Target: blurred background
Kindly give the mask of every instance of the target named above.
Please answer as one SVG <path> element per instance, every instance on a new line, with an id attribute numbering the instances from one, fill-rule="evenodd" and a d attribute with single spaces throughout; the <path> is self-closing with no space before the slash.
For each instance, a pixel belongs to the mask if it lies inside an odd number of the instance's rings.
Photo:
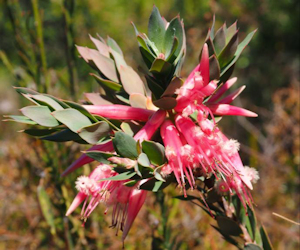
<path id="1" fill-rule="evenodd" d="M 124 52 L 127 62 L 136 69 L 142 63 L 131 21 L 143 32 L 147 32 L 148 19 L 154 3 L 168 21 L 179 13 L 185 24 L 188 50 L 182 76 L 186 77 L 198 62 L 198 56 L 215 13 L 217 29 L 226 21 L 228 26 L 238 20 L 241 41 L 250 30 L 259 29 L 238 62 L 233 75 L 238 77 L 236 88 L 246 84 L 246 89 L 235 103 L 259 114 L 259 118 L 226 118 L 219 123 L 225 134 L 241 142 L 241 154 L 244 164 L 256 168 L 260 174 L 260 179 L 254 188 L 253 195 L 256 206 L 256 215 L 268 232 L 275 249 L 299 249 L 299 226 L 272 214 L 277 213 L 299 223 L 299 165 L 300 161 L 299 90 L 299 35 L 300 13 L 299 0 L 221 0 L 217 1 L 175 0 L 166 1 L 144 0 L 88 0 L 84 1 L 66 0 L 0 0 L 0 115 L 11 114 L 19 115 L 19 109 L 29 103 L 14 91 L 13 86 L 28 87 L 63 98 L 77 101 L 84 100 L 83 92 L 98 92 L 98 85 L 90 75 L 91 69 L 79 56 L 74 45 L 93 47 L 88 35 L 109 36 L 116 40 Z M 40 141 L 18 132 L 27 126 L 1 121 L 0 130 L 0 249 L 122 249 L 121 236 L 115 237 L 115 230 L 109 228 L 110 216 L 104 216 L 104 208 L 98 208 L 82 228 L 78 209 L 71 217 L 64 217 L 65 211 L 75 195 L 74 182 L 79 175 L 89 173 L 91 166 L 87 166 L 62 179 L 59 174 L 86 148 L 70 143 L 60 144 Z M 163 195 L 150 195 L 133 226 L 125 243 L 126 249 L 150 249 L 154 238 L 159 238 L 163 228 L 167 230 L 168 240 L 180 249 L 234 249 L 210 226 L 216 223 L 197 206 L 171 198 L 179 194 L 179 190 L 169 186 Z M 161 213 L 167 218 L 162 229 Z"/>

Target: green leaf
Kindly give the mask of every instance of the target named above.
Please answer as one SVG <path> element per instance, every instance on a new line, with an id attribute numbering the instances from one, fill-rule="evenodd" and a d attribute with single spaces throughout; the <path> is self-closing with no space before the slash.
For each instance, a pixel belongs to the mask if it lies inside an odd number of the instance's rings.
<path id="1" fill-rule="evenodd" d="M 114 51 L 121 55 L 123 58 L 123 53 L 119 46 L 118 45 L 115 41 L 115 40 L 109 37 L 107 39 L 107 43 L 110 48 Z"/>
<path id="2" fill-rule="evenodd" d="M 150 69 L 148 70 L 153 73 L 153 72 L 156 73 L 163 74 L 165 75 L 170 73 L 168 72 L 170 72 L 172 68 L 172 64 L 171 64 L 164 60 L 159 58 L 155 59 Z"/>
<path id="3" fill-rule="evenodd" d="M 39 93 L 35 91 L 28 88 L 20 87 L 14 87 L 15 90 L 20 94 L 28 94 L 35 95 L 39 94 Z"/>
<path id="4" fill-rule="evenodd" d="M 54 220 L 53 208 L 52 208 L 50 199 L 46 191 L 42 185 L 40 184 L 37 189 L 38 198 L 41 210 L 42 210 L 42 213 L 47 223 L 50 227 L 50 231 L 52 235 L 54 235 L 56 234 L 56 230 Z"/>
<path id="5" fill-rule="evenodd" d="M 237 236 L 239 236 L 243 234 L 243 233 L 238 223 L 227 217 L 221 216 L 217 216 L 216 220 L 217 220 L 218 225 L 221 231 L 224 235 Z"/>
<path id="6" fill-rule="evenodd" d="M 251 40 L 254 35 L 255 34 L 257 30 L 255 30 L 253 31 L 247 35 L 245 39 L 239 44 L 235 53 L 234 56 L 233 60 L 227 65 L 226 66 L 226 67 L 221 70 L 221 77 L 234 65 L 241 54 L 242 52 Z"/>
<path id="7" fill-rule="evenodd" d="M 226 44 L 229 42 L 236 32 L 237 30 L 237 22 L 238 21 L 234 22 L 231 26 L 227 28 L 225 34 L 226 32 Z"/>
<path id="8" fill-rule="evenodd" d="M 87 156 L 99 162 L 106 164 L 110 164 L 111 163 L 108 159 L 107 161 L 108 158 L 116 156 L 115 154 L 99 151 L 87 151 L 85 152 L 84 152 Z"/>
<path id="9" fill-rule="evenodd" d="M 177 38 L 175 37 L 174 36 L 173 43 L 173 44 L 171 48 L 165 56 L 167 62 L 172 63 L 173 63 L 176 58 L 176 57 L 175 53 L 178 47 L 179 43 Z"/>
<path id="10" fill-rule="evenodd" d="M 251 226 L 251 230 L 252 240 L 255 240 L 256 226 L 257 222 L 256 224 L 256 217 L 254 211 L 255 210 L 252 210 L 249 206 L 247 209 L 248 215 L 248 219 Z"/>
<path id="11" fill-rule="evenodd" d="M 244 250 L 263 250 L 260 246 L 252 243 L 248 243 L 250 244 L 246 244 L 244 248 Z"/>
<path id="12" fill-rule="evenodd" d="M 106 89 L 108 88 L 110 90 L 116 91 L 120 91 L 122 89 L 122 85 L 118 83 L 114 82 L 110 80 L 104 79 L 99 76 L 96 75 L 92 73 L 89 74 L 94 77 L 99 84 Z"/>
<path id="13" fill-rule="evenodd" d="M 171 49 L 172 50 L 174 38 L 175 36 L 178 40 L 178 46 L 174 54 L 176 55 L 174 56 L 178 56 L 182 48 L 184 32 L 182 24 L 178 16 L 177 18 L 172 19 L 166 31 L 164 39 L 164 48 L 165 54 L 170 54 Z"/>
<path id="14" fill-rule="evenodd" d="M 226 24 L 222 25 L 220 29 L 217 31 L 213 41 L 214 43 L 214 47 L 217 55 L 219 55 L 221 51 L 222 51 L 226 44 L 225 29 L 225 25 Z"/>
<path id="15" fill-rule="evenodd" d="M 178 196 L 173 197 L 180 200 L 188 201 L 193 200 L 199 200 L 199 198 L 194 196 L 188 195 L 186 197 L 182 195 Z"/>
<path id="16" fill-rule="evenodd" d="M 135 141 L 133 137 L 130 136 L 125 133 L 119 131 L 115 133 L 115 136 L 112 141 L 115 149 L 118 154 L 126 158 L 135 159 L 137 159 L 138 155 L 138 154 L 136 146 L 137 142 Z"/>
<path id="17" fill-rule="evenodd" d="M 85 141 L 77 134 L 68 129 L 67 129 L 60 131 L 56 133 L 53 133 L 50 135 L 42 137 L 39 139 L 45 140 L 59 142 L 74 141 L 83 144 L 87 144 L 86 141 Z"/>
<path id="18" fill-rule="evenodd" d="M 72 131 L 76 133 L 82 128 L 87 126 L 92 125 L 92 123 L 89 119 L 89 118 L 84 115 L 79 111 L 75 109 L 70 108 L 68 109 L 61 110 L 57 111 L 54 111 L 52 114 L 57 120 L 64 124 Z"/>
<path id="19" fill-rule="evenodd" d="M 215 55 L 212 55 L 209 59 L 209 65 L 210 80 L 216 80 L 214 79 L 218 80 L 220 77 L 220 67 L 217 59 Z"/>
<path id="20" fill-rule="evenodd" d="M 221 68 L 225 66 L 233 57 L 237 49 L 238 43 L 238 32 L 236 32 L 229 42 L 224 48 L 221 52 L 219 56 L 218 55 L 218 60 Z"/>
<path id="21" fill-rule="evenodd" d="M 145 75 L 145 76 L 148 86 L 155 98 L 155 99 L 159 99 L 163 93 L 164 91 L 164 89 L 157 83 L 156 83 L 154 79 L 147 75 Z"/>
<path id="22" fill-rule="evenodd" d="M 150 162 L 146 154 L 145 153 L 141 153 L 138 157 L 137 162 L 138 160 L 138 163 L 144 167 L 148 167 L 150 166 Z"/>
<path id="23" fill-rule="evenodd" d="M 9 119 L 5 119 L 2 121 L 13 121 L 26 124 L 36 125 L 37 123 L 34 121 L 33 121 L 27 117 L 26 116 L 10 115 L 6 115 L 3 117 L 7 118 L 11 118 Z"/>
<path id="24" fill-rule="evenodd" d="M 82 113 L 82 114 L 90 119 L 90 121 L 95 122 L 99 121 L 90 113 L 82 106 L 74 102 L 70 101 L 64 101 L 68 106 L 72 108 L 77 110 Z"/>
<path id="25" fill-rule="evenodd" d="M 177 103 L 176 99 L 172 97 L 163 97 L 158 100 L 153 101 L 153 104 L 161 109 L 166 110 L 170 110 L 176 107 Z"/>
<path id="26" fill-rule="evenodd" d="M 161 16 L 157 7 L 155 6 L 154 6 L 151 14 L 149 19 L 148 28 L 148 36 L 151 41 L 154 42 L 155 45 L 159 51 L 162 51 L 163 49 L 163 44 L 165 33 L 165 25 L 163 20 Z"/>
<path id="27" fill-rule="evenodd" d="M 151 141 L 146 141 L 146 140 L 142 142 L 142 149 L 143 151 L 147 156 L 152 164 L 160 166 L 166 162 L 164 146 L 159 143 Z"/>
<path id="28" fill-rule="evenodd" d="M 138 180 L 131 180 L 126 182 L 122 185 L 129 187 L 134 187 L 138 182 Z"/>
<path id="29" fill-rule="evenodd" d="M 260 228 L 260 233 L 263 245 L 263 249 L 266 250 L 272 250 L 273 248 L 270 240 L 266 231 L 265 230 L 265 229 L 262 225 Z"/>
<path id="30" fill-rule="evenodd" d="M 55 118 L 51 115 L 51 113 L 50 109 L 46 106 L 28 106 L 21 109 L 22 114 L 34 121 L 40 125 L 48 127 L 54 127 L 59 125 L 59 124 Z"/>
<path id="31" fill-rule="evenodd" d="M 102 179 L 99 181 L 103 181 L 110 180 L 117 181 L 130 179 L 136 175 L 136 173 L 130 170 L 131 171 L 127 171 L 109 178 Z"/>
<path id="32" fill-rule="evenodd" d="M 98 141 L 108 135 L 111 130 L 110 126 L 105 122 L 104 121 L 100 121 L 91 125 L 80 128 L 80 129 L 78 132 L 79 136 L 86 141 L 91 144 L 97 144 Z"/>
<path id="33" fill-rule="evenodd" d="M 146 190 L 154 192 L 158 192 L 158 191 L 163 189 L 169 185 L 170 183 L 171 182 L 166 182 L 160 181 L 154 178 L 151 178 L 140 186 L 140 189 Z"/>
<path id="34" fill-rule="evenodd" d="M 33 136 L 40 137 L 49 135 L 54 133 L 58 131 L 58 129 L 27 129 L 20 132 L 23 132 L 31 136 Z"/>
<path id="35" fill-rule="evenodd" d="M 46 105 L 50 107 L 54 110 L 63 110 L 64 108 L 58 103 L 54 100 L 48 96 L 44 95 L 30 95 L 30 97 L 38 101 L 41 105 L 46 106 Z"/>

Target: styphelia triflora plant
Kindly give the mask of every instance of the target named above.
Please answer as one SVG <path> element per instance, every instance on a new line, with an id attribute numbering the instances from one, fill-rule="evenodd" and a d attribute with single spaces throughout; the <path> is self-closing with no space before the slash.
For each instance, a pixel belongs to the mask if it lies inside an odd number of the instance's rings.
<path id="1" fill-rule="evenodd" d="M 163 19 L 155 6 L 149 20 L 148 35 L 141 33 L 134 27 L 140 51 L 146 67 L 140 69 L 146 80 L 146 84 L 126 62 L 120 48 L 112 38 L 90 37 L 96 49 L 77 46 L 79 54 L 93 69 L 95 73 L 90 73 L 100 85 L 100 93 L 86 93 L 87 102 L 83 105 L 63 100 L 25 88 L 15 88 L 18 92 L 35 104 L 21 109 L 23 116 L 7 116 L 12 120 L 32 125 L 32 128 L 23 131 L 28 134 L 46 140 L 59 142 L 72 141 L 79 143 L 93 145 L 85 153 L 63 172 L 61 176 L 66 176 L 85 164 L 95 161 L 99 161 L 99 166 L 94 169 L 89 176 L 79 176 L 75 184 L 78 193 L 65 215 L 69 215 L 83 203 L 81 215 L 84 223 L 98 205 L 106 207 L 105 211 L 112 209 L 112 226 L 123 231 L 122 239 L 124 241 L 149 192 L 157 192 L 174 183 L 183 194 L 175 198 L 186 200 L 193 200 L 217 221 L 216 229 L 223 235 L 226 240 L 240 248 L 253 249 L 271 249 L 268 238 L 263 228 L 257 229 L 250 190 L 259 177 L 256 170 L 244 166 L 239 155 L 239 143 L 235 140 L 226 138 L 218 126 L 221 116 L 231 115 L 256 117 L 256 113 L 230 104 L 244 90 L 244 86 L 223 97 L 224 93 L 232 87 L 238 78 L 231 78 L 236 61 L 253 36 L 255 31 L 251 32 L 240 44 L 236 23 L 227 28 L 225 24 L 215 33 L 213 24 L 209 31 L 202 49 L 199 63 L 184 81 L 180 73 L 186 53 L 186 41 L 183 22 L 178 16 L 169 22 Z"/>

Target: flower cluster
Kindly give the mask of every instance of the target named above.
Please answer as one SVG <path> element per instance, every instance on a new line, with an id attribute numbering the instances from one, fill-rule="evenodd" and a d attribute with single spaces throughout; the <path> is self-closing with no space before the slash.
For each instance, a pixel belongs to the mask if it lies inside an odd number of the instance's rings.
<path id="1" fill-rule="evenodd" d="M 71 141 L 93 145 L 86 152 L 63 172 L 61 176 L 66 176 L 82 166 L 97 160 L 99 163 L 89 176 L 80 176 L 75 183 L 78 193 L 67 212 L 68 216 L 83 202 L 81 217 L 85 222 L 98 205 L 106 206 L 105 212 L 112 207 L 112 226 L 123 231 L 122 239 L 125 239 L 134 220 L 144 203 L 148 191 L 156 192 L 176 182 L 183 193 L 184 198 L 188 196 L 188 190 L 200 190 L 199 181 L 207 188 L 205 180 L 214 180 L 208 189 L 215 188 L 219 196 L 228 196 L 236 194 L 245 208 L 250 207 L 252 199 L 250 193 L 252 186 L 259 178 L 257 171 L 244 166 L 239 155 L 239 143 L 235 140 L 227 138 L 218 127 L 218 117 L 229 115 L 256 117 L 256 113 L 230 104 L 244 90 L 244 85 L 223 98 L 224 93 L 233 86 L 237 79 L 230 78 L 236 61 L 256 31 L 251 32 L 242 43 L 238 44 L 236 23 L 228 28 L 222 26 L 214 35 L 214 27 L 210 30 L 202 50 L 199 63 L 184 81 L 181 77 L 180 72 L 186 52 L 186 41 L 183 23 L 178 16 L 169 22 L 160 16 L 158 9 L 154 7 L 149 21 L 148 35 L 141 33 L 135 28 L 140 50 L 147 68 L 144 72 L 147 84 L 143 82 L 139 76 L 126 62 L 122 51 L 113 39 L 90 38 L 97 49 L 77 46 L 80 56 L 100 75 L 92 74 L 100 85 L 100 93 L 87 93 L 88 104 L 81 105 L 23 88 L 16 90 L 38 106 L 30 106 L 20 109 L 24 116 L 10 116 L 10 119 L 38 126 L 29 132 L 44 140 L 57 141 Z M 204 196 L 200 193 L 203 203 L 207 205 Z M 40 129 L 42 125 L 48 129 Z"/>

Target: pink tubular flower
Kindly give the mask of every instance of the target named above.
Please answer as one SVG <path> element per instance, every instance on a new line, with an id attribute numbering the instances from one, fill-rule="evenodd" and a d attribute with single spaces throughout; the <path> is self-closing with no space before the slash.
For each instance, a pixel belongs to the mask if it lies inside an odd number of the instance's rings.
<path id="1" fill-rule="evenodd" d="M 109 119 L 127 120 L 146 121 L 150 118 L 149 117 L 155 112 L 153 110 L 149 110 L 145 109 L 132 107 L 123 105 L 119 105 L 116 104 L 112 105 L 84 105 L 82 106 L 92 114 L 99 115 Z"/>
<path id="2" fill-rule="evenodd" d="M 187 178 L 190 186 L 192 189 L 195 185 L 195 182 L 192 170 L 194 166 L 193 161 L 193 148 L 189 145 L 183 145 L 180 137 L 179 133 L 174 125 L 170 120 L 166 120 L 161 127 L 161 136 L 163 140 L 164 144 L 166 148 L 166 157 L 179 185 L 183 188 L 185 197 L 186 196 L 185 181 L 185 177 Z"/>
<path id="3" fill-rule="evenodd" d="M 230 140 L 210 121 L 206 117 L 198 118 L 200 127 L 196 126 L 190 118 L 177 115 L 176 120 L 175 118 L 176 126 L 181 134 L 182 133 L 187 142 L 194 150 L 194 164 L 201 166 L 204 172 L 208 173 L 219 174 L 223 180 L 227 182 L 230 187 L 234 189 L 241 200 L 246 200 L 246 202 L 250 203 L 249 193 L 246 188 L 252 189 L 252 185 L 238 154 L 239 146 L 238 142 L 234 140 Z"/>
<path id="4" fill-rule="evenodd" d="M 235 115 L 253 117 L 258 116 L 255 113 L 245 109 L 229 105 L 242 91 L 245 87 L 244 86 L 240 88 L 231 94 L 221 100 L 217 101 L 224 93 L 227 90 L 233 85 L 236 80 L 236 78 L 229 80 L 222 86 L 216 91 L 217 87 L 217 82 L 213 80 L 214 81 L 209 81 L 209 57 L 208 48 L 207 44 L 205 44 L 202 51 L 202 56 L 200 62 L 187 78 L 182 87 L 178 90 L 177 105 L 175 108 L 176 112 L 180 113 L 186 117 L 190 115 L 195 111 L 208 113 L 212 115 Z"/>
<path id="5" fill-rule="evenodd" d="M 76 187 L 79 192 L 73 201 L 66 214 L 67 217 L 69 215 L 85 200 L 81 213 L 82 218 L 85 222 L 86 220 L 98 205 L 99 203 L 103 203 L 107 206 L 106 212 L 109 207 L 112 207 L 112 227 L 117 227 L 117 234 L 119 229 L 123 231 L 122 239 L 124 241 L 137 215 L 145 201 L 146 197 L 147 191 L 137 189 L 137 187 L 128 187 L 123 185 L 127 180 L 122 181 L 102 180 L 116 175 L 117 173 L 113 171 L 109 165 L 101 164 L 91 173 L 89 177 L 85 176 L 80 176 L 76 182 Z"/>
<path id="6" fill-rule="evenodd" d="M 151 117 L 147 122 L 143 128 L 134 136 L 134 139 L 142 141 L 145 140 L 150 140 L 153 135 L 163 122 L 165 118 L 166 114 L 166 112 L 162 110 L 157 110 Z M 84 165 L 94 161 L 94 159 L 90 158 L 84 154 L 79 158 L 66 169 L 62 174 L 62 176 L 65 176 L 70 173 L 74 171 L 80 167 Z M 86 151 L 98 150 L 99 151 L 113 151 L 113 145 L 112 140 L 108 142 L 100 145 L 95 145 Z"/>

